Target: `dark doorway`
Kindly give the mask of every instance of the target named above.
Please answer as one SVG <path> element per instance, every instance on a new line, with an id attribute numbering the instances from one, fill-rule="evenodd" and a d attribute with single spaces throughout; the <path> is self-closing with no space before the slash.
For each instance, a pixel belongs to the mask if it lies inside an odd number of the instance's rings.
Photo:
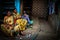
<path id="1" fill-rule="evenodd" d="M 48 0 L 44 1 L 46 0 L 23 0 L 23 10 L 26 10 L 28 15 L 31 17 L 32 16 L 39 17 L 40 18 L 47 19 L 48 17 Z"/>
<path id="2" fill-rule="evenodd" d="M 26 12 L 30 17 L 31 20 L 32 12 L 32 0 L 23 0 L 23 11 L 27 11 Z"/>

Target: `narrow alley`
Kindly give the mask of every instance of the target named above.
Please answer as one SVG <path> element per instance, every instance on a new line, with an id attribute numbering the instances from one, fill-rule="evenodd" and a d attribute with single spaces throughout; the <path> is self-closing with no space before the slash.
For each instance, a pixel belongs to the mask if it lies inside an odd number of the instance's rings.
<path id="1" fill-rule="evenodd" d="M 59 40 L 60 38 L 60 1 L 58 0 L 0 0 L 0 36 L 0 40 Z M 20 30 L 23 28 L 23 23 L 25 22 L 21 23 L 23 21 L 19 22 L 21 20 L 17 21 L 20 23 L 15 22 L 19 19 L 25 19 L 23 20 L 27 21 L 25 26 L 24 25 L 25 30 Z M 9 28 L 12 26 L 13 26 L 10 31 L 10 29 L 4 27 L 5 23 L 7 27 L 7 24 Z M 18 29 L 16 28 L 18 31 L 15 31 L 14 29 L 19 23 Z M 24 33 L 21 33 L 26 35 L 21 35 L 20 37 L 20 34 L 18 38 L 17 35 L 22 32 Z M 3 22 L 6 21 L 8 18 L 12 20 L 9 21 L 8 19 L 9 22 L 8 24 L 8 22 Z M 7 15 L 7 16 L 6 20 L 4 20 L 6 15 Z M 10 25 L 9 23 L 12 22 L 14 22 Z M 8 17 L 12 16 L 12 19 Z M 8 14 L 10 11 L 10 15 Z M 31 21 L 28 22 L 29 19 Z M 3 27 L 1 25 L 4 24 Z M 13 36 L 11 36 L 12 33 Z M 25 17 L 27 18 L 22 18 Z M 13 34 L 16 33 L 15 35 Z M 21 25 L 22 23 L 22 27 Z M 17 14 L 14 14 L 15 13 Z M 20 28 L 21 26 L 21 29 Z M 14 32 L 11 32 L 12 31 Z"/>

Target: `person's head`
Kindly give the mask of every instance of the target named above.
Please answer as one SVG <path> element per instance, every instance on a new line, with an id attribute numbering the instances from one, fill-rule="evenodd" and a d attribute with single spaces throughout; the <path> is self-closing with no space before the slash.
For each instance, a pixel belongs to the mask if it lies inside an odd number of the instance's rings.
<path id="1" fill-rule="evenodd" d="M 9 10 L 7 13 L 7 16 L 11 16 L 11 12 Z"/>
<path id="2" fill-rule="evenodd" d="M 24 12 L 24 16 L 28 15 L 27 14 L 25 10 Z"/>
<path id="3" fill-rule="evenodd" d="M 17 12 L 16 8 L 12 11 L 15 13 Z"/>
<path id="4" fill-rule="evenodd" d="M 26 13 L 26 11 L 23 12 Z"/>
<path id="5" fill-rule="evenodd" d="M 24 13 L 24 17 L 25 16 L 28 14 Z"/>

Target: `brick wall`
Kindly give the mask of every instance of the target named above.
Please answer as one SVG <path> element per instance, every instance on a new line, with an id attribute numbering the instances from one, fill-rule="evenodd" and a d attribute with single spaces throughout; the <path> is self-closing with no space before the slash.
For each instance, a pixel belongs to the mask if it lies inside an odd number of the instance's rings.
<path id="1" fill-rule="evenodd" d="M 47 5 L 48 7 L 47 2 L 46 0 L 33 0 L 32 11 L 32 15 L 35 16 L 42 17 L 46 17 L 47 13 Z"/>

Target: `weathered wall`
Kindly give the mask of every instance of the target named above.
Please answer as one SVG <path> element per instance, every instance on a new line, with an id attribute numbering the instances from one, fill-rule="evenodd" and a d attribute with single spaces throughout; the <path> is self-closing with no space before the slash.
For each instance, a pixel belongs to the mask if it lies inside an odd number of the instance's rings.
<path id="1" fill-rule="evenodd" d="M 46 0 L 33 0 L 32 11 L 32 15 L 40 17 L 46 17 L 47 11 L 47 5 L 48 7 L 47 2 Z"/>
<path id="2" fill-rule="evenodd" d="M 49 16 L 48 19 L 49 24 L 50 24 L 52 29 L 56 31 L 54 32 L 56 32 L 59 25 L 59 21 L 58 16 L 59 15 L 53 14 Z"/>
<path id="3" fill-rule="evenodd" d="M 54 0 L 56 1 L 55 4 L 55 13 L 50 15 L 49 14 L 48 20 L 51 26 L 55 31 L 56 33 L 58 31 L 59 27 L 59 16 L 60 10 L 58 10 L 59 8 L 58 9 L 59 5 L 58 7 L 59 1 Z"/>
<path id="4" fill-rule="evenodd" d="M 58 36 L 60 40 L 60 0 L 58 3 L 58 15 L 59 21 L 58 32 Z"/>

